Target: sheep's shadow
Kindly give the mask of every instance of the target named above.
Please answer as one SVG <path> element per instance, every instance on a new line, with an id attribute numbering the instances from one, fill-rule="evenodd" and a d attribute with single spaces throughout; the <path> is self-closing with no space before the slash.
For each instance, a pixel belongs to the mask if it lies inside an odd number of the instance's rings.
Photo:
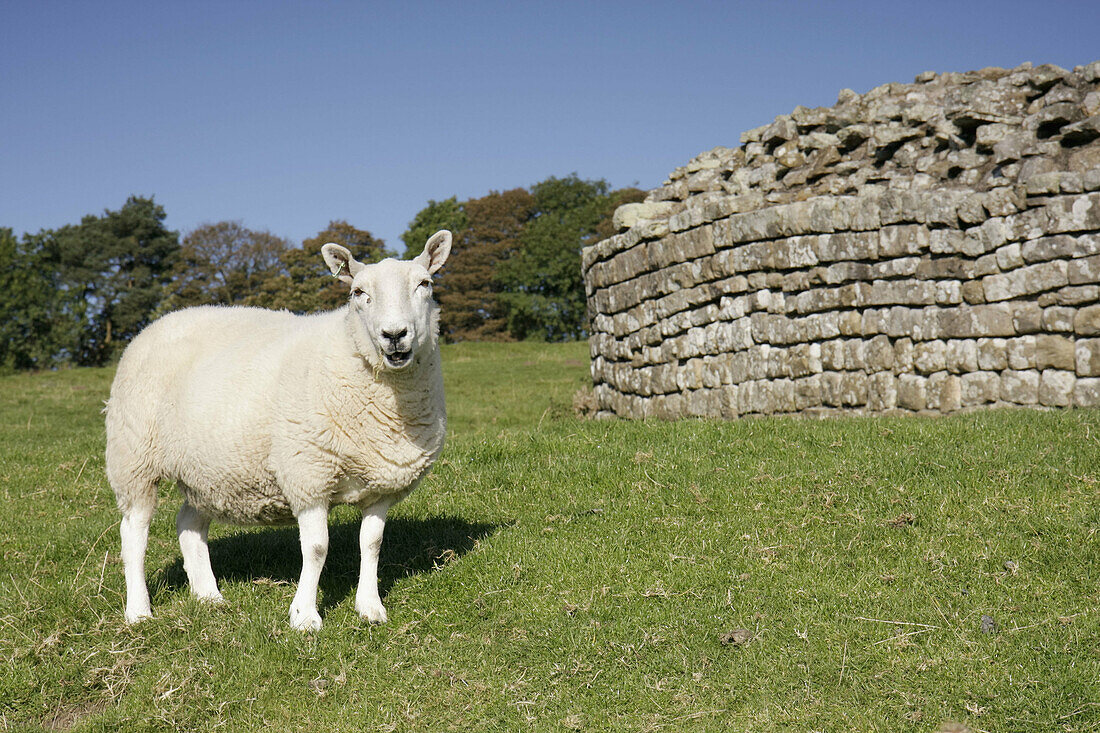
<path id="1" fill-rule="evenodd" d="M 379 590 L 383 599 L 397 580 L 437 569 L 469 552 L 482 539 L 495 533 L 502 525 L 486 523 L 472 523 L 456 517 L 440 516 L 422 519 L 392 518 L 387 521 L 379 561 Z M 220 585 L 229 582 L 248 582 L 297 583 L 302 563 L 297 526 L 286 526 L 238 533 L 211 540 L 209 544 L 212 569 Z M 329 551 L 320 581 L 322 613 L 350 596 L 358 582 L 360 553 L 358 536 L 360 523 L 357 519 L 343 519 L 331 523 L 329 530 Z M 187 591 L 187 578 L 180 556 L 171 564 L 160 570 L 151 585 L 170 592 Z"/>

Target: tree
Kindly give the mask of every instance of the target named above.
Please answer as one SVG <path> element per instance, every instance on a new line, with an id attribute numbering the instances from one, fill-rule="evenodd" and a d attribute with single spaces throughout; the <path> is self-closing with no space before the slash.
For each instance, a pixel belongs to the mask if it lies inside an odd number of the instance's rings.
<path id="1" fill-rule="evenodd" d="M 67 323 L 58 318 L 58 292 L 53 271 L 43 265 L 40 251 L 31 237 L 25 237 L 22 243 L 18 242 L 10 229 L 0 228 L 0 370 L 44 368 L 52 365 L 61 350 Z"/>
<path id="2" fill-rule="evenodd" d="M 58 270 L 60 287 L 67 293 L 64 302 L 67 315 L 79 324 L 79 332 L 70 348 L 72 360 L 81 365 L 99 365 L 108 361 L 149 322 L 162 297 L 179 249 L 178 233 L 164 227 L 165 211 L 151 198 L 131 196 L 118 211 L 106 211 L 102 217 L 86 216 L 79 225 L 69 225 L 49 234 L 43 243 L 47 262 Z"/>
<path id="3" fill-rule="evenodd" d="M 491 192 L 483 197 L 466 201 L 462 206 L 469 225 L 455 233 L 451 256 L 437 283 L 436 296 L 442 307 L 441 332 L 449 340 L 510 340 L 505 312 L 499 300 L 501 288 L 494 275 L 498 265 L 521 247 L 520 235 L 534 211 L 535 203 L 530 193 L 521 187 L 505 192 Z"/>
<path id="4" fill-rule="evenodd" d="M 558 341 L 584 338 L 588 327 L 580 257 L 581 249 L 602 239 L 611 228 L 610 217 L 618 203 L 637 197 L 632 190 L 612 192 L 606 180 L 582 180 L 575 173 L 563 178 L 551 177 L 530 187 L 535 206 L 532 218 L 525 226 L 520 238 L 521 246 L 512 257 L 500 262 L 494 275 L 501 292 L 498 299 L 503 308 L 509 332 L 514 338 Z"/>
<path id="5" fill-rule="evenodd" d="M 404 259 L 411 259 L 421 253 L 425 244 L 432 234 L 445 229 L 455 234 L 465 229 L 468 224 L 468 217 L 461 204 L 453 196 L 442 201 L 429 200 L 428 205 L 419 211 L 401 237 L 405 247 Z"/>
<path id="6" fill-rule="evenodd" d="M 165 312 L 199 304 L 237 304 L 259 289 L 261 284 L 280 265 L 280 255 L 290 247 L 287 241 L 267 231 L 254 231 L 246 228 L 239 220 L 202 224 L 184 238 L 167 297 L 160 309 Z"/>
<path id="7" fill-rule="evenodd" d="M 320 250 L 323 243 L 334 242 L 347 247 L 358 260 L 366 263 L 379 261 L 393 254 L 385 248 L 383 240 L 374 237 L 369 231 L 357 229 L 343 220 L 332 222 L 314 237 L 305 240 L 301 247 L 285 249 L 281 254 L 278 269 L 270 273 L 255 292 L 245 298 L 245 304 L 277 309 L 284 308 L 301 314 L 334 309 L 347 301 L 347 288 L 341 286 L 324 265 Z"/>
<path id="8" fill-rule="evenodd" d="M 369 231 L 357 229 L 344 220 L 329 221 L 328 227 L 320 232 L 316 236 L 303 241 L 302 248 L 313 252 L 320 261 L 320 251 L 323 244 L 331 242 L 339 244 L 350 250 L 355 258 L 361 262 L 367 263 L 378 262 L 395 254 L 386 248 L 384 241 L 373 236 Z"/>

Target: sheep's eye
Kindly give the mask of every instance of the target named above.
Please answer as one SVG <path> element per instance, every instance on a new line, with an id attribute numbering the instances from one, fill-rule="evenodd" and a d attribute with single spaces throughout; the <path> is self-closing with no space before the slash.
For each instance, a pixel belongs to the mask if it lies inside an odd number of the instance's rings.
<path id="1" fill-rule="evenodd" d="M 418 288 L 426 288 L 430 293 L 432 286 L 432 281 L 425 279 L 418 284 Z"/>
<path id="2" fill-rule="evenodd" d="M 357 287 L 352 289 L 351 293 L 354 297 L 361 298 L 366 302 L 370 302 L 370 298 L 363 289 Z"/>

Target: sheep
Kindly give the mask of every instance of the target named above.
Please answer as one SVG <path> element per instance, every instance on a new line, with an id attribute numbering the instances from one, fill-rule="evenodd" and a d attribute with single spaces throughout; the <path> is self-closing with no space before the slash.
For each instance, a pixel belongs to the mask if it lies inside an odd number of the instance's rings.
<path id="1" fill-rule="evenodd" d="M 207 537 L 211 520 L 236 524 L 298 524 L 303 565 L 289 613 L 293 628 L 316 631 L 323 624 L 317 610 L 318 580 L 328 552 L 328 512 L 332 504 L 352 504 L 362 509 L 360 574 L 355 600 L 356 612 L 373 624 L 388 619 L 378 591 L 377 564 L 387 512 L 418 485 L 442 450 L 447 425 L 438 340 L 439 309 L 432 296 L 432 278 L 447 261 L 453 236 L 446 230 L 435 233 L 415 260 L 362 264 L 339 244 L 324 244 L 321 253 L 330 271 L 351 289 L 347 306 L 311 316 L 247 307 L 201 306 L 170 313 L 145 328 L 123 352 L 106 406 L 106 472 L 122 515 L 120 531 L 126 590 L 125 621 L 132 624 L 152 615 L 143 564 L 159 480 L 174 480 L 183 498 L 175 525 L 192 594 L 206 602 L 224 602 L 210 565 Z"/>

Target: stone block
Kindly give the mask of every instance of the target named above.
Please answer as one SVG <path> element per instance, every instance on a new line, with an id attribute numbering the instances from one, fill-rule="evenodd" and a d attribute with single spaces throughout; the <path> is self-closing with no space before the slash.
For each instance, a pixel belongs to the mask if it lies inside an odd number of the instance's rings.
<path id="1" fill-rule="evenodd" d="M 815 232 L 828 233 L 838 230 L 844 230 L 850 228 L 850 213 L 844 200 L 837 197 L 823 196 L 810 200 L 810 225 Z"/>
<path id="2" fill-rule="evenodd" d="M 892 372 L 899 373 L 913 372 L 914 368 L 914 354 L 913 341 L 909 338 L 902 338 L 894 341 L 893 346 L 894 351 L 893 360 L 893 367 Z"/>
<path id="3" fill-rule="evenodd" d="M 1074 320 L 1077 311 L 1073 308 L 1064 306 L 1050 306 L 1042 310 L 1042 329 L 1047 332 L 1072 332 Z"/>
<path id="4" fill-rule="evenodd" d="M 1046 369 L 1041 372 L 1039 387 L 1039 403 L 1046 406 L 1059 407 L 1066 407 L 1072 403 L 1076 377 L 1075 372 L 1052 369 Z"/>
<path id="5" fill-rule="evenodd" d="M 1013 310 L 1008 304 L 999 303 L 987 305 L 961 306 L 941 310 L 938 314 L 940 329 L 944 338 L 971 338 L 1012 336 L 1016 333 L 1013 322 Z"/>
<path id="6" fill-rule="evenodd" d="M 961 284 L 960 292 L 965 303 L 973 305 L 986 303 L 984 289 L 980 281 L 966 281 Z"/>
<path id="7" fill-rule="evenodd" d="M 923 374 L 930 374 L 934 372 L 946 370 L 946 343 L 940 339 L 924 342 L 919 342 L 914 345 L 914 354 L 913 361 L 915 370 Z"/>
<path id="8" fill-rule="evenodd" d="M 770 384 L 770 387 L 773 413 L 787 413 L 794 412 L 796 408 L 793 382 L 787 378 L 773 380 Z"/>
<path id="9" fill-rule="evenodd" d="M 929 234 L 929 251 L 934 254 L 960 254 L 972 257 L 977 257 L 985 254 L 988 250 L 978 231 L 974 231 L 975 227 L 965 232 L 949 228 L 931 230 Z"/>
<path id="10" fill-rule="evenodd" d="M 793 380 L 792 385 L 792 397 L 795 411 L 801 411 L 820 406 L 822 402 L 821 379 L 821 374 L 815 374 L 810 376 Z"/>
<path id="11" fill-rule="evenodd" d="M 768 392 L 768 382 L 764 380 L 753 380 L 739 384 L 738 395 L 738 411 L 740 415 L 751 414 L 771 414 L 770 396 Z"/>
<path id="12" fill-rule="evenodd" d="M 895 360 L 895 349 L 889 338 L 884 335 L 879 335 L 864 343 L 862 350 L 864 370 L 869 373 L 892 370 Z"/>
<path id="13" fill-rule="evenodd" d="M 1090 284 L 1100 282 L 1100 255 L 1071 260 L 1068 262 L 1068 280 L 1070 285 L 1077 285 Z"/>
<path id="14" fill-rule="evenodd" d="M 663 419 L 675 419 L 683 416 L 683 396 L 679 393 L 672 393 L 663 396 L 657 399 L 653 410 L 654 416 Z"/>
<path id="15" fill-rule="evenodd" d="M 894 409 L 898 404 L 898 380 L 891 372 L 882 371 L 871 375 L 868 379 L 867 408 L 874 411 L 884 411 Z"/>
<path id="16" fill-rule="evenodd" d="M 820 344 L 821 362 L 822 369 L 830 371 L 862 371 L 865 367 L 865 356 L 866 342 L 861 339 L 834 339 Z"/>
<path id="17" fill-rule="evenodd" d="M 787 351 L 786 375 L 793 377 L 800 377 L 821 372 L 823 367 L 821 355 L 821 344 L 817 343 L 810 344 L 796 344 Z"/>
<path id="18" fill-rule="evenodd" d="M 1026 405 L 1033 405 L 1039 402 L 1039 392 L 1040 376 L 1039 372 L 1032 370 L 1021 371 L 1013 370 L 1005 370 L 1000 373 L 1001 388 L 1000 393 L 1002 400 L 1015 404 Z"/>
<path id="19" fill-rule="evenodd" d="M 844 260 L 873 260 L 878 258 L 878 246 L 879 236 L 877 232 L 840 232 L 832 234 L 823 234 L 815 239 L 815 257 L 822 262 L 830 262 Z"/>
<path id="20" fill-rule="evenodd" d="M 851 310 L 837 313 L 837 328 L 840 335 L 845 336 L 858 336 L 862 335 L 862 318 L 860 312 L 856 310 Z"/>
<path id="21" fill-rule="evenodd" d="M 981 241 L 983 251 L 988 252 L 1001 248 L 1008 240 L 1012 235 L 1011 231 L 1002 217 L 994 217 L 986 220 L 978 228 L 978 235 Z"/>
<path id="22" fill-rule="evenodd" d="M 1000 272 L 996 262 L 996 254 L 988 254 L 978 257 L 973 263 L 973 277 L 984 277 L 988 275 L 996 274 Z"/>
<path id="23" fill-rule="evenodd" d="M 1057 260 L 1020 268 L 1009 272 L 985 277 L 982 281 L 985 297 L 988 302 L 1001 301 L 1055 289 L 1068 284 L 1068 267 L 1065 261 Z"/>
<path id="24" fill-rule="evenodd" d="M 701 170 L 692 174 L 685 179 L 689 194 L 694 193 L 723 190 L 721 184 L 722 178 L 719 171 L 712 169 Z"/>
<path id="25" fill-rule="evenodd" d="M 977 371 L 965 374 L 960 377 L 961 406 L 965 407 L 996 402 L 1000 399 L 1000 374 L 990 371 Z"/>
<path id="26" fill-rule="evenodd" d="M 1076 380 L 1074 391 L 1074 406 L 1083 408 L 1100 407 L 1100 379 L 1094 378 L 1085 378 Z"/>
<path id="27" fill-rule="evenodd" d="M 878 252 L 879 256 L 884 258 L 903 257 L 909 255 L 916 255 L 925 254 L 929 251 L 930 235 L 927 227 L 919 224 L 899 225 L 883 227 L 878 233 L 879 237 Z"/>
<path id="28" fill-rule="evenodd" d="M 917 266 L 915 275 L 919 279 L 969 279 L 975 275 L 975 262 L 968 258 L 956 256 L 943 256 L 934 258 L 922 257 Z"/>
<path id="29" fill-rule="evenodd" d="M 824 372 L 821 376 L 822 402 L 827 406 L 838 407 L 851 407 L 862 406 L 867 403 L 868 385 L 868 377 L 861 372 Z"/>
<path id="30" fill-rule="evenodd" d="M 998 123 L 990 123 L 981 125 L 975 130 L 976 144 L 983 147 L 992 147 L 1006 138 L 1014 129 L 1012 126 Z"/>
<path id="31" fill-rule="evenodd" d="M 1100 230 L 1100 193 L 1090 193 L 1073 196 L 1063 196 L 1052 200 L 1044 209 L 1046 215 L 1042 225 L 1047 234 Z"/>
<path id="32" fill-rule="evenodd" d="M 1100 339 L 1078 339 L 1075 343 L 1075 371 L 1078 377 L 1100 377 Z"/>
<path id="33" fill-rule="evenodd" d="M 953 373 L 973 372 L 978 370 L 978 349 L 976 340 L 950 340 L 946 342 L 945 359 L 946 370 Z"/>
<path id="34" fill-rule="evenodd" d="M 1035 336 L 1030 335 L 1006 340 L 1008 367 L 1015 370 L 1035 369 Z"/>
<path id="35" fill-rule="evenodd" d="M 922 261 L 919 257 L 909 256 L 911 257 L 899 257 L 882 261 L 869 267 L 870 271 L 867 276 L 860 278 L 865 280 L 902 277 L 915 275 Z"/>
<path id="36" fill-rule="evenodd" d="M 942 333 L 942 327 L 937 311 L 929 308 L 909 308 L 898 306 L 885 310 L 882 319 L 883 332 L 894 338 L 910 337 L 916 340 L 925 340 L 939 337 Z"/>
<path id="37" fill-rule="evenodd" d="M 1075 357 L 1074 341 L 1064 336 L 1041 334 L 1035 337 L 1035 367 L 1040 370 L 1048 369 L 1065 370 L 1074 371 Z"/>
<path id="38" fill-rule="evenodd" d="M 861 325 L 860 333 L 866 337 L 886 332 L 885 331 L 885 319 L 888 311 L 884 309 L 879 309 L 869 308 L 863 310 L 860 315 Z"/>
<path id="39" fill-rule="evenodd" d="M 953 305 L 961 303 L 963 301 L 960 282 L 952 280 L 935 282 L 935 302 L 940 305 Z"/>
<path id="40" fill-rule="evenodd" d="M 723 387 L 719 391 L 719 403 L 721 407 L 721 417 L 724 419 L 736 419 L 739 415 L 738 406 L 739 408 L 738 391 L 739 389 L 737 385 L 728 385 Z"/>
<path id="41" fill-rule="evenodd" d="M 1020 186 L 1007 186 L 996 188 L 982 195 L 982 205 L 990 217 L 1006 217 L 1016 213 L 1027 207 L 1026 193 Z"/>
<path id="42" fill-rule="evenodd" d="M 973 193 L 965 196 L 958 206 L 957 211 L 958 218 L 963 224 L 972 225 L 979 224 L 986 219 L 987 213 L 983 205 L 984 196 L 979 193 Z"/>
<path id="43" fill-rule="evenodd" d="M 1092 305 L 1078 310 L 1074 318 L 1074 332 L 1080 336 L 1095 336 L 1100 335 L 1100 305 Z"/>
<path id="44" fill-rule="evenodd" d="M 1065 234 L 1034 239 L 1021 243 L 1021 255 L 1026 263 L 1032 263 L 1051 260 L 1095 255 L 1100 254 L 1100 235 L 1094 234 L 1071 235 Z"/>
<path id="45" fill-rule="evenodd" d="M 828 371 L 837 371 L 846 369 L 844 341 L 837 339 L 823 342 L 819 344 L 820 349 L 822 368 Z"/>
<path id="46" fill-rule="evenodd" d="M 685 414 L 692 417 L 717 417 L 721 412 L 720 394 L 714 390 L 700 389 L 685 392 L 683 396 L 683 403 Z"/>
<path id="47" fill-rule="evenodd" d="M 613 215 L 613 226 L 619 230 L 629 229 L 641 220 L 650 220 L 660 218 L 666 218 L 674 213 L 675 205 L 671 202 L 646 202 L 625 204 L 618 207 Z"/>
<path id="48" fill-rule="evenodd" d="M 961 381 L 959 377 L 945 372 L 938 372 L 929 376 L 926 390 L 928 407 L 943 412 L 952 412 L 961 408 Z"/>
<path id="49" fill-rule="evenodd" d="M 999 371 L 1005 369 L 1008 365 L 1006 340 L 1002 338 L 977 339 L 978 359 L 978 369 L 987 370 Z"/>
<path id="50" fill-rule="evenodd" d="M 1050 194 L 1058 194 L 1060 191 L 1060 183 L 1061 179 L 1065 174 L 1060 171 L 1048 171 L 1050 172 L 1036 173 L 1022 176 L 1021 181 L 1025 184 L 1027 195 L 1032 196 L 1040 196 Z"/>
<path id="51" fill-rule="evenodd" d="M 912 331 L 902 336 L 910 336 L 915 341 L 926 341 L 932 339 L 941 339 L 946 337 L 943 326 L 944 313 L 951 308 L 940 308 L 936 306 L 928 306 L 919 310 L 913 310 L 915 320 Z"/>
<path id="52" fill-rule="evenodd" d="M 909 305 L 918 306 L 936 304 L 936 283 L 925 281 L 897 280 L 877 280 L 872 283 L 865 297 L 865 304 L 873 306 L 888 305 Z"/>
<path id="53" fill-rule="evenodd" d="M 818 264 L 818 259 L 813 246 L 818 241 L 816 237 L 793 236 L 783 240 L 778 240 L 771 256 L 771 266 L 781 269 L 788 269 L 809 267 Z"/>
<path id="54" fill-rule="evenodd" d="M 658 239 L 668 235 L 670 231 L 668 220 L 649 220 L 639 221 L 635 227 L 642 239 Z"/>
<path id="55" fill-rule="evenodd" d="M 926 392 L 927 378 L 911 374 L 900 374 L 897 379 L 897 406 L 908 410 L 921 411 L 927 408 L 927 396 Z"/>
<path id="56" fill-rule="evenodd" d="M 998 248 L 995 253 L 997 260 L 998 267 L 1003 271 L 1013 269 L 1024 265 L 1024 261 L 1021 255 L 1021 246 L 1017 241 Z"/>
<path id="57" fill-rule="evenodd" d="M 1022 301 L 1011 304 L 1013 316 L 1013 327 L 1018 334 L 1026 334 L 1039 332 L 1042 328 L 1042 310 L 1037 303 L 1028 301 Z"/>
<path id="58" fill-rule="evenodd" d="M 1100 298 L 1100 286 L 1092 285 L 1066 286 L 1053 293 L 1045 293 L 1039 296 L 1038 300 L 1039 306 L 1046 307 L 1052 305 L 1061 305 L 1070 306 L 1095 304 Z"/>
<path id="59" fill-rule="evenodd" d="M 766 127 L 760 136 L 760 142 L 769 145 L 777 145 L 790 140 L 796 140 L 798 137 L 798 131 L 797 126 L 788 116 L 777 116 L 774 122 Z"/>

